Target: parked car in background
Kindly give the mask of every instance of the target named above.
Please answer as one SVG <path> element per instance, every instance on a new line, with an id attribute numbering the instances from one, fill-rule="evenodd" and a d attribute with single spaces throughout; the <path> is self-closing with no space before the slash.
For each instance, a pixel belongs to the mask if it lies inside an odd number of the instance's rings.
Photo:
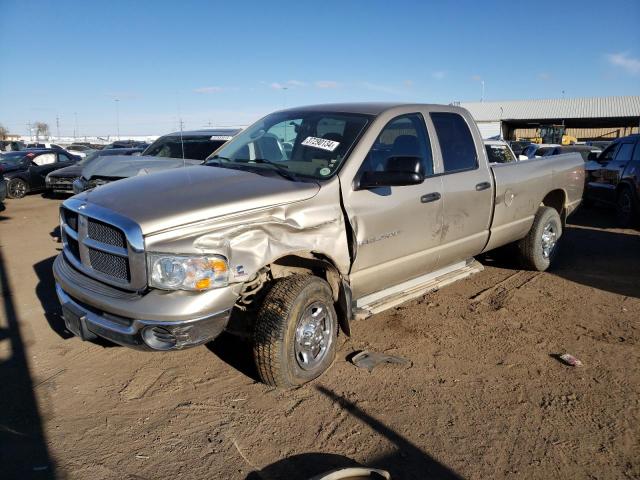
<path id="1" fill-rule="evenodd" d="M 548 151 L 553 148 L 560 146 L 556 144 L 538 144 L 532 143 L 523 150 L 522 155 L 523 155 L 530 159 L 541 157 Z"/>
<path id="2" fill-rule="evenodd" d="M 26 144 L 25 149 L 48 149 L 61 150 L 65 150 L 63 147 L 57 144 L 52 143 L 48 142 L 30 142 Z"/>
<path id="3" fill-rule="evenodd" d="M 511 148 L 508 142 L 500 140 L 484 140 L 484 143 L 489 163 L 493 164 L 502 163 L 509 163 L 528 159 L 527 157 L 522 155 L 517 157 Z"/>
<path id="4" fill-rule="evenodd" d="M 585 145 L 569 145 L 565 146 L 560 146 L 551 148 L 544 151 L 543 155 L 544 157 L 562 154 L 567 153 L 575 152 L 580 154 L 585 162 L 597 159 L 602 151 L 601 149 L 596 147 Z"/>
<path id="5" fill-rule="evenodd" d="M 46 176 L 45 180 L 46 188 L 54 192 L 58 192 L 73 193 L 73 182 L 80 177 L 82 173 L 82 169 L 94 161 L 102 157 L 113 156 L 117 155 L 124 156 L 139 155 L 144 150 L 141 148 L 120 148 L 116 149 L 106 149 L 94 151 L 90 153 L 83 159 L 76 164 L 53 171 Z"/>
<path id="6" fill-rule="evenodd" d="M 519 140 L 515 141 L 510 141 L 508 142 L 512 150 L 516 156 L 523 154 L 523 150 L 527 147 L 533 143 L 534 142 L 532 142 L 528 140 Z"/>
<path id="7" fill-rule="evenodd" d="M 73 154 L 82 158 L 85 158 L 87 154 L 92 153 L 90 152 L 96 151 L 92 148 L 84 145 L 82 145 L 73 144 L 68 146 L 65 149 L 69 152 Z"/>
<path id="8" fill-rule="evenodd" d="M 0 153 L 12 151 L 16 151 L 23 150 L 25 146 L 24 142 L 20 141 L 0 140 Z"/>
<path id="9" fill-rule="evenodd" d="M 26 150 L 15 152 L 6 152 L 0 159 L 0 169 L 4 175 L 7 186 L 7 197 L 12 198 L 23 198 L 28 192 L 45 189 L 45 177 L 51 171 L 77 163 L 81 159 L 63 150 L 53 149 L 39 149 L 37 150 Z"/>
<path id="10" fill-rule="evenodd" d="M 615 207 L 618 221 L 621 226 L 628 227 L 638 222 L 640 213 L 640 135 L 635 134 L 616 140 L 601 153 L 597 160 L 588 162 L 586 166 L 586 184 L 584 196 L 588 203 L 598 202 Z"/>
<path id="11" fill-rule="evenodd" d="M 83 168 L 81 176 L 73 184 L 73 193 L 78 193 L 113 181 L 138 175 L 143 175 L 163 170 L 200 164 L 212 153 L 241 131 L 238 129 L 211 129 L 205 130 L 177 132 L 162 136 L 143 151 L 141 156 L 134 158 L 123 156 L 118 156 L 106 159 L 102 158 Z"/>
<path id="12" fill-rule="evenodd" d="M 101 337 L 132 348 L 157 351 L 180 350 L 211 341 L 227 328 L 251 338 L 256 369 L 264 383 L 287 388 L 309 382 L 329 368 L 337 354 L 339 329 L 349 335 L 351 318 L 369 316 L 482 270 L 472 256 L 515 242 L 520 259 L 532 270 L 546 270 L 556 257 L 565 219 L 580 204 L 584 182 L 584 161 L 574 153 L 538 160 L 489 165 L 480 132 L 467 109 L 442 105 L 356 103 L 310 106 L 276 112 L 259 120 L 213 154 L 205 164 L 126 179 L 74 196 L 63 203 L 60 213 L 63 250 L 52 266 L 66 328 L 84 341 Z M 161 150 L 179 148 L 173 139 L 165 146 L 162 139 L 154 148 Z"/>
<path id="13" fill-rule="evenodd" d="M 103 149 L 131 148 L 145 148 L 149 146 L 149 144 L 145 142 L 141 141 L 129 140 L 118 140 L 104 146 Z"/>

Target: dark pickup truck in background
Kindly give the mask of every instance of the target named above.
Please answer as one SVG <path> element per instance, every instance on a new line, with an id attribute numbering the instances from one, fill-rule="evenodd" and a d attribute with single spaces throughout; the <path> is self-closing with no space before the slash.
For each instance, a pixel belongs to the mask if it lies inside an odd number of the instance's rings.
<path id="1" fill-rule="evenodd" d="M 615 207 L 618 221 L 622 227 L 628 227 L 638 223 L 640 212 L 640 135 L 636 134 L 618 139 L 608 146 L 596 160 L 588 162 L 585 167 L 586 173 L 586 183 L 584 196 L 587 203 L 599 202 Z"/>

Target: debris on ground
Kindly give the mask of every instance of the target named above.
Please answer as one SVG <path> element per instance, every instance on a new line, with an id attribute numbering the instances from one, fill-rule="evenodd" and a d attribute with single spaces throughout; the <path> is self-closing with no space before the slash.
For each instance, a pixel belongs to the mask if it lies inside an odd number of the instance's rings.
<path id="1" fill-rule="evenodd" d="M 567 365 L 575 367 L 579 367 L 583 366 L 583 363 L 572 355 L 568 353 L 564 353 L 566 354 L 559 355 L 557 358 L 561 361 Z"/>
<path id="2" fill-rule="evenodd" d="M 329 472 L 312 477 L 310 480 L 364 480 L 369 479 L 390 480 L 391 478 L 390 474 L 386 471 L 382 470 L 363 467 L 352 467 L 350 468 L 345 468 Z"/>
<path id="3" fill-rule="evenodd" d="M 393 364 L 398 365 L 411 366 L 412 362 L 405 358 L 386 354 L 378 352 L 362 351 L 352 356 L 351 361 L 356 367 L 365 368 L 370 372 L 377 366 L 381 364 Z"/>

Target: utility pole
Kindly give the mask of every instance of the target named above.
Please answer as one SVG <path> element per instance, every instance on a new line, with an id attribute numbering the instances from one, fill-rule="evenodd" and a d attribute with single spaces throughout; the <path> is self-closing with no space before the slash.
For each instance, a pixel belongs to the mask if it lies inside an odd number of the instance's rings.
<path id="1" fill-rule="evenodd" d="M 485 81 L 483 80 L 481 80 L 481 102 L 485 101 L 484 100 L 485 94 Z"/>
<path id="2" fill-rule="evenodd" d="M 116 98 L 114 100 L 116 104 L 116 118 L 117 136 L 117 140 L 120 140 L 119 120 L 119 100 L 120 99 Z"/>
<path id="3" fill-rule="evenodd" d="M 77 112 L 74 112 L 75 123 L 74 132 L 74 142 L 79 134 L 78 125 L 78 121 Z"/>
<path id="4" fill-rule="evenodd" d="M 57 136 L 57 140 L 59 143 L 60 139 L 60 130 L 59 115 L 56 115 L 56 120 Z"/>

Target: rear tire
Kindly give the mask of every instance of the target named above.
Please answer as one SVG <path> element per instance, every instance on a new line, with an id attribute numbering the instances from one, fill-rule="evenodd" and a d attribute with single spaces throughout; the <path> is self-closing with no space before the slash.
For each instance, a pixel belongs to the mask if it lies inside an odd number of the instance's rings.
<path id="1" fill-rule="evenodd" d="M 536 215 L 532 226 L 527 236 L 518 242 L 521 260 L 526 268 L 539 271 L 544 271 L 548 269 L 556 255 L 557 251 L 557 244 L 562 234 L 562 223 L 559 214 L 554 208 L 548 207 L 540 207 Z"/>
<path id="2" fill-rule="evenodd" d="M 15 178 L 8 181 L 7 188 L 7 195 L 9 198 L 16 199 L 22 198 L 29 192 L 29 187 L 27 183 L 23 180 L 19 178 Z"/>
<path id="3" fill-rule="evenodd" d="M 632 227 L 636 222 L 638 214 L 638 210 L 635 199 L 631 190 L 625 186 L 619 190 L 616 200 L 616 215 L 618 223 L 621 227 L 626 228 Z"/>
<path id="4" fill-rule="evenodd" d="M 318 377 L 328 369 L 335 359 L 337 339 L 338 318 L 335 310 L 331 288 L 323 279 L 310 275 L 293 275 L 276 281 L 265 297 L 258 313 L 253 334 L 253 353 L 260 379 L 266 384 L 281 387 L 292 387 L 304 384 Z"/>

